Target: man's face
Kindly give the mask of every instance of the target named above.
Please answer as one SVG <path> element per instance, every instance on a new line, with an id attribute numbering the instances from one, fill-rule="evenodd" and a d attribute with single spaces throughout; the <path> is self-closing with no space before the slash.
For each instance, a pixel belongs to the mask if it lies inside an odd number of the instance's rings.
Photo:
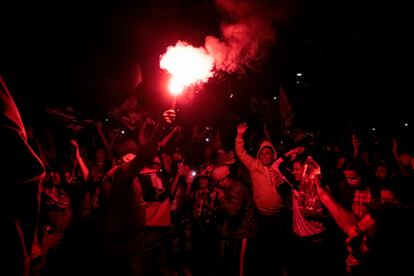
<path id="1" fill-rule="evenodd" d="M 50 174 L 50 179 L 53 185 L 59 185 L 61 181 L 60 175 L 59 172 L 55 171 L 51 171 Z"/>
<path id="2" fill-rule="evenodd" d="M 389 173 L 387 168 L 383 166 L 377 166 L 376 171 L 376 173 L 375 174 L 378 179 L 383 180 L 387 178 Z"/>
<path id="3" fill-rule="evenodd" d="M 200 189 L 207 189 L 209 186 L 209 181 L 208 179 L 204 177 L 200 177 L 199 181 L 199 185 Z"/>
<path id="4" fill-rule="evenodd" d="M 96 162 L 104 162 L 106 158 L 106 153 L 104 149 L 97 149 L 96 152 Z"/>
<path id="5" fill-rule="evenodd" d="M 344 173 L 345 176 L 348 184 L 353 187 L 357 187 L 360 186 L 361 182 L 360 177 L 356 171 L 354 170 L 345 170 Z"/>
<path id="6" fill-rule="evenodd" d="M 304 166 L 299 162 L 294 162 L 293 167 L 293 173 L 296 181 L 301 181 L 303 173 Z"/>
<path id="7" fill-rule="evenodd" d="M 69 171 L 65 171 L 64 175 L 65 175 L 66 182 L 69 184 L 72 183 L 73 178 L 71 177 L 71 173 Z"/>
<path id="8" fill-rule="evenodd" d="M 275 160 L 274 159 L 274 152 L 272 149 L 265 147 L 267 148 L 262 149 L 262 150 L 259 155 L 259 161 L 260 161 L 262 165 L 266 166 L 270 166 Z"/>
<path id="9" fill-rule="evenodd" d="M 97 166 L 93 166 L 90 171 L 91 177 L 91 179 L 95 182 L 99 182 L 102 178 L 104 176 L 104 172 L 103 169 Z"/>
<path id="10" fill-rule="evenodd" d="M 396 196 L 394 192 L 388 189 L 381 189 L 380 196 L 382 204 L 383 203 L 387 202 L 391 202 L 395 200 L 396 200 Z"/>

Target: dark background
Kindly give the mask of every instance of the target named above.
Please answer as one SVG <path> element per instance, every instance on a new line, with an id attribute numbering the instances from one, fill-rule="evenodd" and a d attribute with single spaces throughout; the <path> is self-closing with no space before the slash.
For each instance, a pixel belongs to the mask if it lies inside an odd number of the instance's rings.
<path id="1" fill-rule="evenodd" d="M 222 74 L 211 80 L 188 104 L 182 103 L 183 108 L 192 118 L 215 122 L 225 117 L 242 120 L 231 115 L 239 114 L 248 109 L 250 95 L 255 95 L 271 100 L 276 96 L 281 81 L 296 111 L 296 125 L 306 127 L 340 128 L 353 123 L 369 128 L 390 129 L 402 127 L 406 123 L 412 123 L 411 85 L 412 79 L 412 18 L 409 14 L 408 4 L 402 6 L 390 1 L 370 3 L 363 1 L 321 1 L 281 1 L 281 13 L 287 10 L 283 20 L 274 24 L 277 40 L 269 49 L 266 58 L 261 62 L 260 70 L 250 71 L 234 75 Z M 16 1 L 0 4 L 0 71 L 19 105 L 28 112 L 33 112 L 46 106 L 73 106 L 76 113 L 80 118 L 101 117 L 111 108 L 119 104 L 129 96 L 136 95 L 145 107 L 163 110 L 171 99 L 165 89 L 166 74 L 159 68 L 159 57 L 169 45 L 174 45 L 177 40 L 184 40 L 196 46 L 202 46 L 206 34 L 219 36 L 220 14 L 212 1 L 191 0 L 148 1 L 59 1 L 55 3 L 28 3 Z M 137 70 L 140 66 L 142 74 L 142 82 L 137 86 Z M 296 77 L 298 72 L 304 73 L 302 77 Z M 235 98 L 228 98 L 233 92 Z"/>

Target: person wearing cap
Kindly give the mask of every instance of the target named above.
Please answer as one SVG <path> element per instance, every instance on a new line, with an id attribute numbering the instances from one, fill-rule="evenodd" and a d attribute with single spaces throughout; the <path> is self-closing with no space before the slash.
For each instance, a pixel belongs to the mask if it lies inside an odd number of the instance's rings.
<path id="1" fill-rule="evenodd" d="M 146 216 L 145 229 L 142 237 L 141 252 L 141 256 L 142 266 L 141 275 L 169 275 L 172 263 L 168 264 L 166 258 L 169 240 L 171 236 L 172 223 L 171 218 L 172 214 L 171 203 L 176 193 L 179 180 L 186 173 L 183 167 L 177 168 L 174 177 L 166 172 L 166 158 L 161 159 L 158 155 L 155 155 L 150 163 L 145 166 L 139 173 L 138 178 L 142 188 Z M 162 150 L 176 131 L 175 127 L 170 133 L 166 135 L 158 145 L 159 154 Z"/>
<path id="2" fill-rule="evenodd" d="M 192 263 L 193 273 L 196 275 L 215 275 L 217 272 L 217 265 L 218 261 L 217 256 L 220 238 L 219 233 L 218 208 L 216 195 L 217 195 L 211 175 L 213 167 L 212 166 L 208 166 L 199 172 L 192 182 L 190 188 L 190 196 L 189 196 L 191 207 L 191 233 Z"/>
<path id="3" fill-rule="evenodd" d="M 193 217 L 198 220 L 202 221 L 205 223 L 210 223 L 211 217 L 210 217 L 214 208 L 214 205 L 216 197 L 216 192 L 213 188 L 212 184 L 211 171 L 207 169 L 200 172 L 194 179 L 191 185 L 191 189 L 193 193 L 192 197 L 194 198 L 193 213 Z"/>
<path id="4" fill-rule="evenodd" d="M 144 202 L 145 212 L 146 215 L 144 232 L 141 241 L 141 254 L 142 266 L 141 275 L 168 275 L 168 268 L 165 257 L 166 251 L 166 242 L 171 224 L 171 195 L 170 184 L 160 159 L 158 156 L 154 156 L 150 162 L 140 172 L 138 176 L 139 183 L 141 184 Z"/>
<path id="5" fill-rule="evenodd" d="M 250 240 L 256 236 L 256 222 L 254 214 L 254 209 L 253 202 L 249 193 L 245 187 L 239 182 L 230 177 L 230 171 L 228 166 L 219 166 L 214 169 L 212 173 L 213 179 L 218 182 L 217 194 L 219 208 L 224 216 L 224 223 L 221 233 L 222 237 L 221 248 L 220 252 L 224 255 L 220 256 L 222 261 L 221 268 L 223 275 L 234 275 L 237 271 L 239 275 L 252 275 L 251 243 Z M 237 252 L 236 256 L 233 252 Z"/>

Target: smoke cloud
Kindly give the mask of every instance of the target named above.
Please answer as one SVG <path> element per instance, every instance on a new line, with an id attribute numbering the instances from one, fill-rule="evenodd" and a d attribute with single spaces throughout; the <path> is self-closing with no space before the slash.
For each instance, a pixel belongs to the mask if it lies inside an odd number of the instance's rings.
<path id="1" fill-rule="evenodd" d="M 205 37 L 205 47 L 208 53 L 214 57 L 216 70 L 230 73 L 241 72 L 248 68 L 252 69 L 256 68 L 260 61 L 267 53 L 267 48 L 276 41 L 276 37 L 273 25 L 274 20 L 278 18 L 277 8 L 274 4 L 275 1 L 251 0 L 216 0 L 216 5 L 223 13 L 223 21 L 221 24 L 221 38 L 210 36 Z"/>

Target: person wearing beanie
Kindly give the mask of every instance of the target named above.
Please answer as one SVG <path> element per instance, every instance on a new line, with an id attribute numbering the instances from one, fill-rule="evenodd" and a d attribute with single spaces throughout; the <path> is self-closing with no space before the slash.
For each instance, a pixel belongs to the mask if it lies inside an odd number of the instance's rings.
<path id="1" fill-rule="evenodd" d="M 254 215 L 254 209 L 253 202 L 249 193 L 245 187 L 239 182 L 230 177 L 230 171 L 228 166 L 219 166 L 214 169 L 212 173 L 212 178 L 218 182 L 217 195 L 219 203 L 219 209 L 223 213 L 224 219 L 224 224 L 221 235 L 222 239 L 220 252 L 222 253 L 220 267 L 221 272 L 225 275 L 235 275 L 236 272 L 240 275 L 252 275 L 252 250 L 251 239 L 255 237 L 256 233 L 256 221 Z M 238 252 L 235 256 L 234 252 Z"/>

